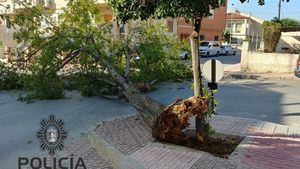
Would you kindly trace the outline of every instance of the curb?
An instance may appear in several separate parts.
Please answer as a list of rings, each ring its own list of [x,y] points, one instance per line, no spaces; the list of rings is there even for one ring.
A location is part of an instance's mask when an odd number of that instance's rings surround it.
[[[224,76],[223,80],[236,79],[243,79],[260,80],[285,80],[300,81],[300,78],[298,78],[295,76],[285,76],[275,75],[261,74],[239,73],[228,73]]]
[[[104,158],[106,158],[114,169],[144,169],[144,167],[137,161],[123,154],[113,146],[106,141],[99,135],[98,135],[94,132],[90,132],[86,136],[91,145],[92,145],[99,154],[103,154]]]

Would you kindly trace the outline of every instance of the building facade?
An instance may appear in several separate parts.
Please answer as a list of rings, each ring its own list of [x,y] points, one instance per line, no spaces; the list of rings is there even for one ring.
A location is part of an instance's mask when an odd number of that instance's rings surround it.
[[[242,13],[237,10],[234,10],[234,11],[227,14],[227,19],[226,30],[231,33],[231,43],[235,43],[240,44],[246,39],[251,40],[251,41],[259,44],[262,40],[262,25],[264,21],[264,20],[257,18],[247,14]]]
[[[16,30],[11,28],[10,29],[6,27],[6,25],[4,21],[0,21],[0,40],[2,44],[2,48],[1,46],[0,49],[1,51],[5,46],[10,47],[15,47],[19,44],[13,39],[13,35]],[[63,8],[67,6],[68,0],[33,0],[31,5],[34,5],[43,1],[46,7],[55,9],[55,12],[52,17],[53,20],[57,19],[59,13],[62,12]],[[0,0],[0,13],[13,13],[17,11],[18,9],[25,8],[15,3],[15,0]],[[97,0],[98,4],[101,11],[101,20],[105,21],[106,22],[111,21],[113,18],[113,12],[111,8],[108,4],[106,4],[104,0]],[[0,51],[1,56],[3,52]]]
[[[226,21],[227,5],[226,5],[213,10],[211,10],[211,16],[203,18],[201,25],[200,36],[200,40],[211,41],[221,41],[222,39],[222,34],[225,29],[226,25]],[[187,23],[184,19],[176,18],[178,19],[167,18],[167,23],[169,31],[174,33],[181,37],[183,39],[187,39],[192,33],[194,29],[194,27],[192,23]]]

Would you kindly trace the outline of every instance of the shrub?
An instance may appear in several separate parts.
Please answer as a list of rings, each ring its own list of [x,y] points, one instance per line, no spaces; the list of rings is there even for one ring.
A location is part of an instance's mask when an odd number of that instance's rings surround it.
[[[280,23],[276,23],[268,21],[265,21],[262,26],[263,32],[264,48],[264,52],[268,53],[275,52],[277,46],[279,42],[281,35],[281,25]]]
[[[1,62],[0,63],[0,90],[8,90],[21,89],[23,87],[22,84],[21,82],[20,84],[20,79],[22,76],[22,74],[20,73],[18,73],[18,69],[14,67],[5,65],[5,63]]]
[[[27,95],[22,99],[28,100],[26,101],[37,99],[59,99],[64,97],[64,84],[61,78],[57,75],[56,71],[52,70],[44,70],[33,68],[30,74],[26,75],[22,78],[22,82],[24,86],[24,89],[28,91]]]
[[[85,69],[78,73],[74,74],[72,79],[70,79],[69,84],[70,82],[74,84],[75,89],[80,91],[81,95],[85,96],[89,96],[110,95],[114,95],[118,94],[118,89],[116,84],[118,84],[109,76],[111,75],[106,74],[105,71],[99,68],[93,67],[88,68],[90,69],[85,70]]]

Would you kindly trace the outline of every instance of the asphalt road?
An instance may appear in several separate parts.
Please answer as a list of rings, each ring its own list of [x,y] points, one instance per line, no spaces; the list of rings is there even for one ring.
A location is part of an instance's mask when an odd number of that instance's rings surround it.
[[[78,92],[73,92],[67,93],[67,99],[58,100],[36,101],[35,103],[25,104],[27,103],[17,101],[18,97],[17,93],[11,93],[0,91],[0,165],[0,169],[16,169],[19,156],[28,158],[37,157],[41,158],[47,156],[48,152],[42,152],[39,147],[39,143],[36,134],[40,127],[40,121],[49,117],[50,114],[54,114],[56,117],[64,120],[65,126],[68,133],[68,136],[65,142],[66,146],[71,143],[83,133],[86,133],[93,130],[99,122],[112,119],[117,117],[124,116],[134,113],[135,111],[132,107],[122,100],[108,100],[98,97],[89,98],[81,97]]]
[[[108,100],[98,97],[86,98],[81,96],[76,92],[67,92],[67,99],[58,100],[38,101],[28,104],[17,101],[18,94],[4,91],[0,91],[0,169],[8,169],[17,168],[17,163],[18,157],[43,157],[47,155],[47,152],[42,152],[39,148],[39,144],[35,133],[39,130],[39,123],[41,119],[46,118],[51,114],[57,115],[55,116],[64,120],[66,129],[68,133],[68,137],[65,142],[66,147],[82,134],[93,130],[99,122],[122,116],[132,115],[136,112],[129,104],[122,100]],[[216,96],[220,103],[218,107],[219,114],[224,115],[254,118],[284,124],[300,127],[300,82],[290,81],[267,81],[241,80],[239,81],[224,81],[220,83],[219,92]],[[173,102],[177,98],[186,98],[192,95],[191,82],[186,82],[182,83],[170,83],[160,84],[156,91],[146,94],[149,96],[166,104]],[[238,63],[240,58],[239,56],[222,56],[218,58],[226,65]],[[204,57],[203,61],[209,59]]]
[[[293,126],[300,127],[300,81],[269,81],[247,80],[232,80],[230,81],[223,81],[219,83],[219,88],[216,97],[219,100],[218,113],[222,115],[251,118],[272,122]],[[191,88],[192,82],[184,82],[186,83],[168,84],[160,85],[157,90],[148,95],[166,104],[172,103],[177,98],[186,98],[193,95]]]
[[[218,57],[214,57],[212,56],[207,58],[205,57],[201,57],[201,61],[200,59],[201,64],[203,64],[208,60],[212,59],[216,59],[220,61],[224,64],[224,67],[230,66],[231,65],[240,63],[241,59],[241,55],[239,54],[235,55],[229,55],[227,56],[221,55]]]
[[[237,55],[232,55],[224,56],[226,55],[221,55],[218,57],[214,56],[206,57],[201,57],[200,59],[200,63],[203,64],[207,61],[212,59],[216,59],[223,63],[224,67],[230,66],[236,64],[240,63],[241,59],[241,54],[237,53]],[[191,59],[188,60],[184,60],[182,61],[186,63],[187,64],[191,64]]]

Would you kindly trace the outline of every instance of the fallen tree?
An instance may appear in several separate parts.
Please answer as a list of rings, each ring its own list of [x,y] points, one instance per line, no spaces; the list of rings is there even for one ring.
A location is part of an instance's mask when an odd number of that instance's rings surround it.
[[[152,129],[152,136],[157,139],[163,141],[174,143],[180,143],[184,142],[186,138],[182,130],[189,126],[188,120],[193,116],[199,115],[204,118],[205,114],[208,110],[208,98],[196,96],[189,98],[185,100],[181,99],[168,106],[162,104],[142,94],[133,84],[129,82],[115,70],[111,64],[106,60],[102,59],[101,62],[109,71],[114,79],[120,84],[123,90],[122,90],[129,103],[137,110],[139,114],[147,125]],[[99,58],[99,53],[98,51],[96,58]]]
[[[179,100],[168,106],[162,104],[142,94],[133,83],[129,81],[130,68],[131,54],[130,50],[135,47],[129,43],[124,47],[117,44],[110,35],[110,27],[103,23],[97,23],[96,19],[99,13],[94,0],[76,0],[68,3],[67,7],[59,17],[58,23],[53,23],[50,18],[51,12],[38,5],[33,7],[25,2],[17,2],[25,8],[14,15],[2,16],[2,18],[6,18],[12,26],[17,26],[21,30],[14,35],[20,43],[31,44],[18,54],[24,58],[22,64],[32,77],[27,80],[30,86],[35,86],[49,83],[50,86],[37,88],[39,92],[45,90],[54,91],[61,95],[61,91],[55,91],[55,86],[61,86],[53,83],[59,82],[59,77],[58,72],[67,65],[72,64],[76,65],[82,62],[86,63],[90,66],[95,64],[105,72],[108,72],[114,80],[118,83],[121,90],[126,99],[138,112],[138,113],[148,126],[152,129],[153,137],[159,140],[178,143],[186,139],[181,130],[187,127],[189,118],[196,115],[203,116],[208,107],[208,102],[206,98],[202,97],[194,97],[184,100]],[[124,76],[118,64],[123,49],[126,49],[125,68]],[[141,33],[137,33],[139,46],[140,45],[148,41]],[[41,29],[41,21],[48,23],[46,28]],[[163,50],[162,45],[153,51],[160,55],[158,51]],[[50,98],[56,98],[55,94]],[[157,41],[154,36],[153,42]],[[148,45],[145,43],[144,48]]]
[[[36,86],[40,83],[46,84],[50,83],[50,86],[38,88],[38,91],[48,90],[54,86],[62,90],[61,85],[55,82],[59,82],[59,77],[57,71],[68,64],[89,63],[86,67],[94,66],[110,73],[111,77],[118,83],[123,93],[128,101],[138,112],[148,126],[151,127],[153,137],[159,140],[175,143],[179,143],[185,140],[185,136],[182,130],[187,127],[189,118],[193,116],[197,117],[197,137],[201,142],[206,135],[204,132],[205,119],[209,110],[209,98],[204,96],[202,87],[200,65],[197,58],[198,52],[199,34],[202,17],[209,15],[211,9],[217,8],[221,5],[219,0],[208,0],[194,1],[178,0],[138,1],[143,3],[138,3],[134,0],[122,1],[108,0],[114,9],[117,15],[117,19],[125,23],[132,19],[147,19],[150,17],[182,17],[187,20],[191,19],[195,27],[192,40],[193,47],[192,52],[194,64],[195,96],[184,100],[178,100],[168,106],[162,104],[142,94],[128,79],[130,72],[130,63],[131,52],[126,51],[126,70],[123,77],[120,69],[120,50],[136,48],[127,43],[125,47],[115,43],[111,34],[111,26],[101,22],[101,16],[95,0],[77,0],[69,1],[67,6],[59,16],[58,21],[54,22],[51,18],[53,14],[53,10],[47,8],[42,4],[38,4],[33,7],[30,1],[16,1],[17,5],[24,6],[24,9],[18,11],[14,14],[4,14],[1,18],[7,21],[8,26],[17,26],[19,31],[15,34],[15,38],[20,42],[24,42],[24,44],[30,44],[26,51],[21,53],[25,63],[26,71],[31,73],[35,81],[27,80],[30,86]],[[66,58],[61,59],[62,53],[69,53]],[[119,55],[119,58],[112,57],[112,53]],[[154,53],[163,48],[154,49]],[[147,41],[141,34],[142,40]],[[59,91],[57,95],[61,95],[61,91]],[[57,98],[54,94],[53,98]]]
[[[122,86],[123,92],[127,99],[130,104],[137,110],[139,114],[145,122],[152,130],[152,136],[156,139],[173,143],[179,143],[185,141],[185,136],[182,130],[189,126],[188,121],[190,117],[198,115],[204,117],[206,112],[208,111],[208,99],[204,97],[195,96],[184,100],[178,100],[172,104],[168,106],[162,104],[140,93],[140,92],[132,83],[128,82],[121,76],[117,73],[109,62],[102,60],[102,62],[109,70],[112,75],[118,82]]]

